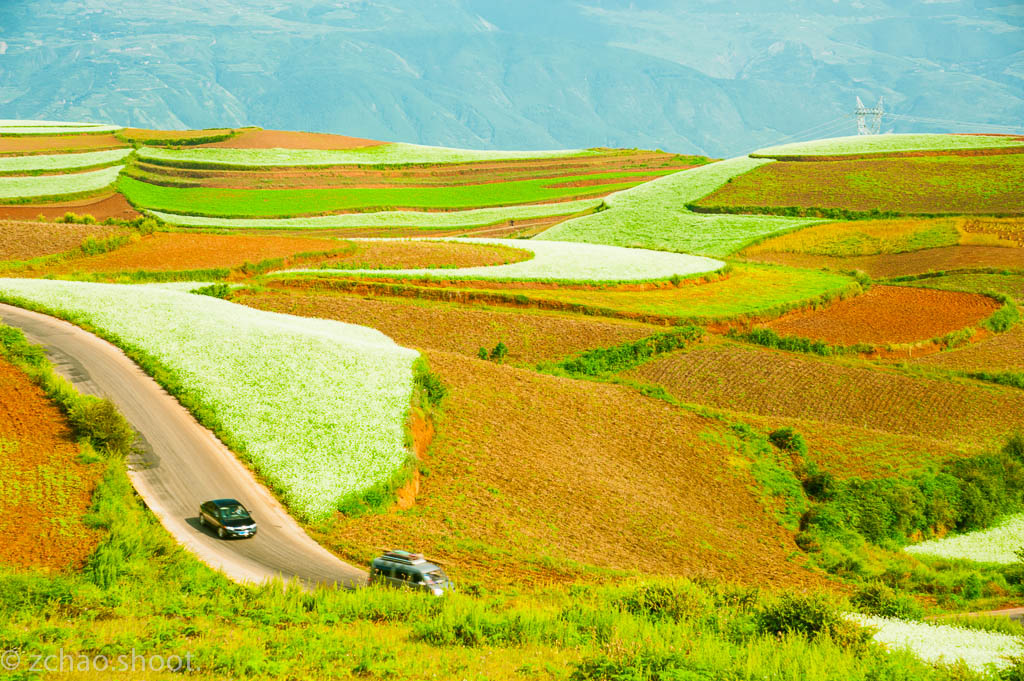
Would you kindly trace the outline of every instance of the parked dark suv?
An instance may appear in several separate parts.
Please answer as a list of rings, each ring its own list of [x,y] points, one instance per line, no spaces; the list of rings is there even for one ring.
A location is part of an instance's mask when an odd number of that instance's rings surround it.
[[[436,596],[441,596],[452,588],[452,584],[441,566],[427,561],[422,555],[399,550],[387,552],[372,561],[369,580],[371,584],[382,584],[388,586],[410,588],[428,591]]]
[[[251,537],[255,535],[257,530],[256,522],[245,507],[235,499],[219,499],[205,502],[199,508],[199,521],[201,525],[216,529],[219,538],[238,537]]]

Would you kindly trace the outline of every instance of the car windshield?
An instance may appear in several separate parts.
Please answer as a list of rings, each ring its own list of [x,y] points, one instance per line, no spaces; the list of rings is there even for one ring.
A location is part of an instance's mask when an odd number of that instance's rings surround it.
[[[221,507],[220,516],[224,520],[247,519],[250,517],[245,508],[239,504]]]
[[[424,573],[422,575],[424,583],[442,583],[447,581],[446,575],[442,569],[439,569]]]

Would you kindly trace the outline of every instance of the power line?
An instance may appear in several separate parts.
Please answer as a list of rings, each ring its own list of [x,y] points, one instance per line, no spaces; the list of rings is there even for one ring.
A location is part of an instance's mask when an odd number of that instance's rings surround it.
[[[924,117],[890,113],[885,113],[884,116],[893,119],[913,122],[928,123],[971,128],[977,129],[984,128],[999,130],[1011,133],[1020,133],[1024,131],[1021,127],[1008,126],[997,124],[979,123]]]

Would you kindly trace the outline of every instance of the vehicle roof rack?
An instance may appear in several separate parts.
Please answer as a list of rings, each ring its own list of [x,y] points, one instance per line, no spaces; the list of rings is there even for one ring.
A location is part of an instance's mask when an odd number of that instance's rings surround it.
[[[410,565],[426,563],[427,562],[423,554],[413,553],[402,550],[389,550],[384,553],[383,557],[392,561]]]

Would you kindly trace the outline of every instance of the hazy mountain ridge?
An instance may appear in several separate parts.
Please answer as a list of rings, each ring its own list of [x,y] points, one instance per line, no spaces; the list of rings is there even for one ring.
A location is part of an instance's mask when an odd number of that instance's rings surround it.
[[[244,13],[225,2],[127,2],[110,9],[98,0],[11,2],[0,8],[0,37],[9,47],[0,57],[0,105],[5,117],[87,118],[148,127],[203,127],[250,124],[455,146],[521,148],[593,146],[641,146],[728,156],[849,114],[857,94],[869,102],[883,95],[898,114],[1014,126],[1024,119],[1024,30],[1011,2],[953,2],[928,4],[873,0],[856,3],[787,2],[784,8],[765,12],[759,2],[644,2],[642,10],[622,0],[577,4],[563,0],[508,3],[480,0],[311,2],[295,7],[268,0],[248,0]],[[825,128],[827,134],[853,133],[853,119]],[[900,122],[887,127],[898,131],[922,128]]]

